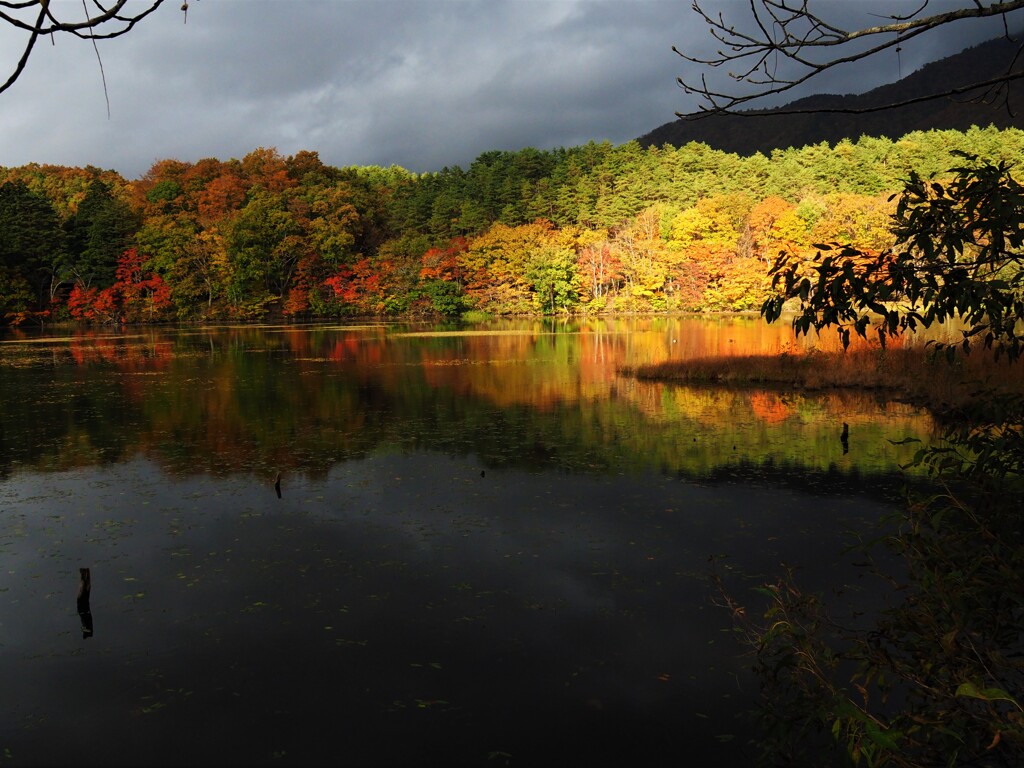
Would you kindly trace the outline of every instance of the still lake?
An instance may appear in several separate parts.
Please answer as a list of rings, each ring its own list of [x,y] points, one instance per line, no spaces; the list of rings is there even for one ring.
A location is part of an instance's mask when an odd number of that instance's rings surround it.
[[[873,605],[875,583],[857,567],[848,529],[865,529],[900,507],[902,438],[930,439],[935,427],[926,412],[866,395],[694,388],[635,381],[620,368],[672,358],[774,352],[803,346],[787,325],[740,317],[497,322],[474,326],[394,324],[75,330],[64,335],[8,331],[0,340],[0,758],[4,765],[322,764],[345,765],[741,765],[753,762],[755,680],[706,579],[712,555],[740,598],[791,562],[808,589],[843,589]],[[92,574],[87,613],[78,599],[80,567]],[[848,453],[838,438],[843,422],[849,423]]]

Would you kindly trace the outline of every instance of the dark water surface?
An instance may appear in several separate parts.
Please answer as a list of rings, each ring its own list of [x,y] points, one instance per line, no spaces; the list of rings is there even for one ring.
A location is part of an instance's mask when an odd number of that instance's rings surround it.
[[[864,529],[898,506],[900,449],[888,441],[931,435],[930,419],[911,408],[850,396],[721,391],[642,384],[616,373],[621,366],[674,357],[771,351],[795,345],[787,329],[742,319],[688,320],[678,318],[577,324],[505,323],[467,329],[394,326],[199,329],[4,337],[0,352],[0,761],[8,765],[91,764],[744,765],[756,756],[750,714],[757,692],[723,610],[712,606],[708,557],[723,554],[727,581],[743,597],[786,562],[799,564],[805,585],[824,590],[843,585],[872,604],[874,584],[854,566],[846,529]],[[91,569],[88,615],[80,615],[79,568]],[[851,425],[848,453],[838,439],[843,421]]]

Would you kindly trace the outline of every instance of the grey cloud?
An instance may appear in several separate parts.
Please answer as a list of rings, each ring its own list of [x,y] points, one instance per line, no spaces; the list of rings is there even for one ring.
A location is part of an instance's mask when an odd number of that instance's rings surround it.
[[[690,52],[710,52],[714,44],[685,3],[661,0],[220,0],[192,3],[186,25],[176,6],[165,6],[122,39],[101,42],[100,50],[112,108],[108,120],[98,62],[89,43],[68,38],[39,46],[19,82],[0,97],[0,166],[31,162],[111,167],[134,179],[160,158],[240,157],[257,146],[274,146],[285,155],[309,148],[333,165],[399,164],[417,172],[467,164],[489,149],[549,148],[605,140],[620,143],[645,133],[693,106],[673,80],[685,71],[684,62],[670,50],[673,43]],[[951,36],[963,45],[990,37],[1000,30],[991,24],[966,32],[937,33],[904,46],[901,64],[904,75],[929,59],[949,54]],[[892,61],[836,72],[814,89],[849,93],[896,78]],[[893,2],[861,1],[828,5],[840,19],[890,9]],[[747,4],[728,0],[712,4],[731,14],[743,13]],[[1,28],[0,52],[16,50],[15,35]],[[11,54],[0,53],[4,67]]]

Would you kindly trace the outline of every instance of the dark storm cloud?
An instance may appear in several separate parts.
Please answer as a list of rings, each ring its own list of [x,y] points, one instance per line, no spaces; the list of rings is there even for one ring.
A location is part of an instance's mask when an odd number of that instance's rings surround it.
[[[266,0],[211,0],[191,3],[187,25],[176,5],[164,7],[125,37],[99,45],[111,104],[108,120],[99,65],[89,43],[68,38],[38,46],[17,85],[0,96],[0,165],[33,162],[111,167],[134,179],[160,158],[240,157],[258,146],[273,146],[285,155],[309,148],[333,165],[399,164],[417,172],[467,164],[489,149],[572,146],[592,140],[619,143],[637,137],[695,106],[674,83],[686,64],[670,50],[673,44],[689,52],[709,52],[714,44],[687,3],[670,0]],[[905,46],[898,61],[891,55],[868,66],[843,69],[815,84],[815,91],[855,92],[905,75],[925,62],[1000,32],[997,22],[932,34]],[[874,23],[897,4],[861,0],[817,3],[833,18],[853,24]],[[6,67],[18,45],[12,31],[0,29],[0,58]],[[727,1],[707,4],[742,22],[747,4]]]

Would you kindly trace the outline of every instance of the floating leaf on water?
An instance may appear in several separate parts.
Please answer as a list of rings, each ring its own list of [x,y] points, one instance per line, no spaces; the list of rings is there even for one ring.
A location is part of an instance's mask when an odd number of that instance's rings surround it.
[[[426,709],[432,706],[439,705],[446,705],[449,703],[447,701],[438,699],[424,700],[416,699],[417,708]]]

